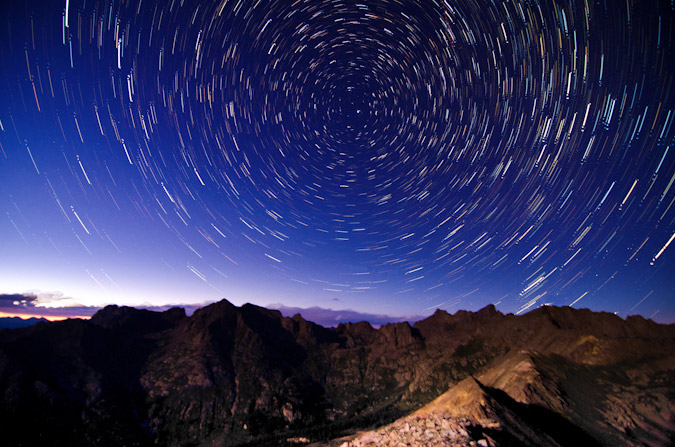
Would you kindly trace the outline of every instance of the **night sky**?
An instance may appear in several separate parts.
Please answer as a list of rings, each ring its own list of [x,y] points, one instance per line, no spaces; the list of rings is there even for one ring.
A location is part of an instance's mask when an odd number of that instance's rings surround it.
[[[503,312],[521,313],[549,303],[675,321],[675,5],[674,1],[593,0],[553,1],[420,0],[350,1],[29,0],[2,3],[0,16],[0,293],[34,293],[40,305],[69,305],[203,303],[226,298],[232,302],[330,308],[391,315],[429,315],[435,308],[476,310],[492,302]]]

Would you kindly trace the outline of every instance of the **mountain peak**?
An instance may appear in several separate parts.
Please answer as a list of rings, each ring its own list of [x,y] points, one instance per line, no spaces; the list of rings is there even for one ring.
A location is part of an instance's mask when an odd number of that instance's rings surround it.
[[[91,323],[101,327],[109,329],[114,328],[120,328],[125,330],[144,333],[167,329],[175,325],[182,319],[186,317],[184,308],[172,308],[164,312],[158,312],[124,306],[108,305],[94,314],[91,319]]]
[[[495,306],[493,305],[495,304],[490,304],[476,312],[477,315],[486,316],[491,316],[499,314],[501,315],[501,313],[497,311]]]

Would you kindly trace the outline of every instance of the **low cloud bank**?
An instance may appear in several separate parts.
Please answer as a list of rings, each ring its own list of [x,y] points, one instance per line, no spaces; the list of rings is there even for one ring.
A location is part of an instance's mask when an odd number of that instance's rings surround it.
[[[23,318],[36,317],[43,317],[50,320],[70,318],[89,318],[105,306],[86,306],[73,303],[73,299],[58,293],[16,293],[12,294],[0,294],[0,314],[7,316],[19,316]],[[185,308],[186,314],[190,315],[196,310],[210,303],[194,304],[146,305],[135,305],[134,308],[162,312],[174,307]]]
[[[353,310],[337,310],[322,308],[317,306],[308,308],[292,307],[286,306],[282,304],[269,304],[268,308],[279,310],[285,316],[291,317],[296,314],[301,314],[304,319],[326,327],[335,327],[341,323],[367,321],[374,326],[380,326],[389,323],[396,323],[406,321],[412,323],[426,318],[422,316],[392,316],[384,314],[374,314],[358,312]]]
[[[16,294],[0,294],[0,313],[8,315],[12,315],[21,316],[25,318],[32,317],[43,317],[49,319],[78,318],[88,318],[101,308],[98,307],[77,305],[71,305],[63,307],[52,307],[59,301],[65,301],[71,299],[55,293],[41,294]]]

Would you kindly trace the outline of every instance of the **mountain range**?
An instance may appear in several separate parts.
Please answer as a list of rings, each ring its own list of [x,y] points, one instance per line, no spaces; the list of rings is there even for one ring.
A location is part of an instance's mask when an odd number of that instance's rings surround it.
[[[612,314],[561,307],[542,307],[521,316],[503,315],[491,305],[477,312],[460,311],[452,315],[440,310],[413,325],[406,322],[382,325],[378,330],[365,321],[326,328],[304,319],[300,314],[285,318],[280,312],[249,304],[238,307],[224,300],[195,311],[190,317],[180,307],[160,312],[108,305],[89,320],[68,320],[0,331],[0,418],[5,445],[132,446],[160,445],[177,446],[332,445],[350,447],[371,445],[532,446],[672,446],[675,438],[675,325],[661,325],[640,317],[620,318]]]
[[[0,329],[11,329],[28,327],[40,322],[46,322],[50,320],[43,318],[38,318],[32,317],[28,318],[14,317],[2,317],[0,320]]]

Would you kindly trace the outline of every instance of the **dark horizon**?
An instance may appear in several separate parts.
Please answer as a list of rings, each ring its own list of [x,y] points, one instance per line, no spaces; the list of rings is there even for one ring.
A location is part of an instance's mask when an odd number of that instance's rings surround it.
[[[241,306],[253,305],[280,312],[285,317],[292,317],[298,314],[307,321],[315,323],[327,328],[336,327],[340,324],[363,322],[367,322],[375,328],[385,325],[406,322],[412,324],[427,319],[439,311],[448,312],[451,316],[462,312],[475,313],[495,305],[490,304],[480,309],[473,310],[459,309],[452,311],[446,311],[439,308],[426,315],[396,316],[381,314],[374,314],[359,312],[349,309],[333,309],[316,306],[305,308],[288,306],[278,303],[272,303],[265,306],[260,306],[254,303],[245,303]],[[8,295],[0,295],[0,319],[17,317],[26,320],[32,318],[39,319],[43,318],[49,321],[59,321],[67,319],[89,319],[98,312],[109,306],[127,307],[161,313],[174,308],[183,309],[187,316],[191,316],[195,311],[224,301],[232,304],[226,299],[194,305],[186,305],[176,304],[160,306],[119,306],[112,304],[100,307],[95,307],[51,308],[47,309],[38,307],[7,306],[5,298],[10,297],[14,299],[31,298],[30,296],[18,294]],[[656,320],[637,314],[623,316],[612,314],[624,320],[633,317],[640,317],[658,324],[667,325],[675,324],[675,321],[669,321],[661,319]],[[603,311],[595,311],[588,308],[570,308],[576,310],[584,310],[598,313],[607,313]],[[556,308],[560,306],[541,306],[537,308],[529,309],[523,316],[542,307],[552,307]],[[508,312],[503,312],[496,306],[496,311],[505,315],[513,314]]]

